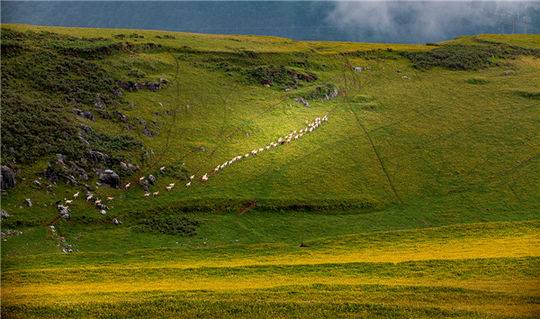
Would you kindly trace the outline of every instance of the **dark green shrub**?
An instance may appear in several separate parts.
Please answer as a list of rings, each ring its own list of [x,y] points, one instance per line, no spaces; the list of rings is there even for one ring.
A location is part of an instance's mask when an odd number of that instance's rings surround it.
[[[302,82],[312,82],[317,80],[317,76],[310,72],[304,72],[283,66],[258,66],[247,71],[248,77],[254,81],[260,84],[279,87],[280,88],[293,88],[298,86]]]
[[[536,92],[520,91],[516,91],[515,94],[519,96],[524,98],[536,100],[540,100],[540,92]]]
[[[422,52],[402,52],[401,54],[409,59],[415,68],[422,69],[429,69],[435,67],[441,67],[453,70],[478,70],[496,64],[495,59],[509,59],[524,55],[540,57],[540,50],[517,47],[504,44],[492,43],[483,43],[476,45],[446,45],[440,46],[430,51]]]
[[[196,235],[197,231],[197,227],[200,225],[199,221],[183,216],[176,216],[160,216],[148,218],[141,220],[138,225],[133,227],[133,230],[143,232],[160,233],[169,235],[173,235],[192,236]]]

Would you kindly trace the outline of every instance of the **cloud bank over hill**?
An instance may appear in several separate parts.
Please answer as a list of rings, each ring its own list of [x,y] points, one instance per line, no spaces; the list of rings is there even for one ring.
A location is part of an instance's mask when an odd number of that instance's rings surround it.
[[[540,2],[492,1],[452,1],[432,1],[428,2],[404,1],[364,1],[342,2],[338,1],[326,18],[326,22],[334,25],[340,29],[357,35],[361,38],[371,37],[375,34],[397,40],[401,37],[408,38],[413,36],[434,41],[450,38],[457,34],[472,34],[487,28],[503,33],[529,33],[538,28],[540,21]]]

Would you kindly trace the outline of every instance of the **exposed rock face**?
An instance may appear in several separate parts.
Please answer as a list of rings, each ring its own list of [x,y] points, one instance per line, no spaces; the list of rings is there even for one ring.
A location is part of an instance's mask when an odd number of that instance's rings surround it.
[[[16,178],[15,180],[16,175],[14,171],[9,167],[4,165],[1,166],[0,177],[0,190],[6,190],[15,186],[16,184]]]
[[[104,170],[99,176],[99,181],[110,186],[114,188],[118,188],[120,184],[120,178],[118,174],[113,171],[109,169]]]
[[[56,157],[57,157],[56,161],[49,162],[47,169],[43,173],[45,178],[52,182],[57,182],[61,180],[65,181],[72,184],[78,184],[77,179],[84,180],[88,180],[88,175],[86,171],[76,163],[73,161],[68,161],[65,155],[61,154],[57,154]]]

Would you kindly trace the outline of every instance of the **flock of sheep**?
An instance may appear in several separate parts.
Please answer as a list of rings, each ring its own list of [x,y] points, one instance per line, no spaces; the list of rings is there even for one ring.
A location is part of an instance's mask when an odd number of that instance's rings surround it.
[[[216,166],[212,172],[206,173],[201,177],[201,182],[206,182],[211,177],[217,174],[233,164],[239,161],[256,156],[267,150],[293,142],[314,131],[328,121],[328,114],[321,117],[317,117],[311,122],[306,121],[306,126],[299,130],[295,130],[284,136],[280,137],[276,140],[263,147],[254,149],[242,155],[238,155],[227,161],[221,164]],[[73,194],[73,199],[64,199],[64,202],[57,204],[59,218],[67,219],[71,216],[68,205],[80,196],[80,192]],[[95,197],[91,192],[87,191],[85,195],[86,201],[93,203],[97,210],[103,215],[107,214],[108,208],[101,199]],[[145,181],[149,180],[153,183],[156,178],[150,174],[148,178],[144,176],[139,178],[139,182],[142,186]],[[145,191],[143,197],[159,196],[159,190],[152,193]],[[191,175],[184,187],[190,187],[195,179],[195,175]],[[164,188],[169,192],[175,187],[175,183],[170,183]],[[122,223],[115,217],[112,221],[113,224],[118,225]],[[131,187],[131,183],[124,184],[124,189],[127,190]],[[113,197],[108,197],[105,199],[109,202],[113,200]],[[165,167],[160,167],[161,172],[165,172]]]
[[[315,118],[315,120],[307,123],[307,126],[299,130],[296,130],[283,137],[279,137],[276,141],[272,142],[264,147],[254,149],[248,152],[243,155],[238,155],[227,161],[221,164],[216,166],[213,171],[214,172],[206,173],[201,177],[202,182],[206,182],[213,175],[217,174],[221,171],[233,164],[244,159],[255,156],[267,150],[278,147],[278,146],[290,143],[303,137],[304,135],[312,132],[322,125],[328,121],[328,115],[324,115],[322,118],[320,117]],[[191,180],[185,185],[187,187],[191,186]],[[195,177],[191,175],[191,179]]]

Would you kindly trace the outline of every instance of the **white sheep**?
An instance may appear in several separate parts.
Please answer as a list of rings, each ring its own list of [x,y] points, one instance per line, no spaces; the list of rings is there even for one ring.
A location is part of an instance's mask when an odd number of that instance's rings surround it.
[[[107,200],[111,201],[115,198],[110,196],[109,196],[108,195]]]
[[[131,183],[128,183],[123,187],[127,190],[131,185]]]
[[[208,179],[208,177],[206,173],[202,176],[201,180],[202,178],[202,181],[207,181]]]
[[[144,192],[144,197],[149,197],[150,195],[150,193],[146,192],[145,194]]]
[[[107,211],[103,209],[99,212],[103,215],[106,215],[107,213]]]
[[[141,181],[145,179],[145,177],[143,176],[139,178],[139,181]]]
[[[153,196],[158,196],[159,195],[159,191],[155,191],[157,192],[153,192]]]
[[[66,206],[68,204],[70,204],[74,201],[70,200],[65,200],[65,202]]]
[[[81,192],[76,192],[78,193],[73,194],[73,198],[78,198],[78,197],[80,193]]]
[[[189,187],[191,186],[191,181],[187,183],[186,184],[186,185],[184,186]]]

